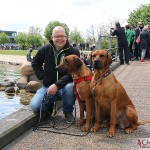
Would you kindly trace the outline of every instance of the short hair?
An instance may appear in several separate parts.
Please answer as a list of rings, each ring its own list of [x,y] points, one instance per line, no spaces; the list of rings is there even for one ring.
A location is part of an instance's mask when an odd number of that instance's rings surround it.
[[[138,22],[138,25],[142,25],[142,23],[140,22]]]
[[[149,25],[145,25],[143,29],[144,30],[149,30]]]
[[[125,25],[126,30],[127,29],[130,29],[130,26],[129,25]]]

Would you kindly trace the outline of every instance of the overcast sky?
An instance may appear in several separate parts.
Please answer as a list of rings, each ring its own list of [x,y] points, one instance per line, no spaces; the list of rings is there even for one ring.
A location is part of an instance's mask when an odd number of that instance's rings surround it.
[[[85,31],[90,25],[94,25],[96,26],[104,23],[114,18],[118,18],[126,20],[128,16],[132,11],[137,9],[140,5],[144,4],[149,4],[150,2],[149,0],[0,0],[0,30],[12,30],[23,32],[27,32],[30,26],[37,26],[43,29],[44,32],[45,28],[49,22],[57,20],[61,22],[66,23],[71,30],[73,30],[75,26],[82,32],[80,33],[85,32]]]

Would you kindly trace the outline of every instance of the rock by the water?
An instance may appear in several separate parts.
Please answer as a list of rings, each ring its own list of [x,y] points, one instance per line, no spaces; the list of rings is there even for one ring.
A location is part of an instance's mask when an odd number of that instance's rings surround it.
[[[26,87],[26,91],[29,92],[34,93],[41,87],[41,83],[36,81],[30,81],[27,85]]]
[[[7,93],[15,93],[15,90],[14,86],[12,86],[5,89],[6,94]]]
[[[3,87],[10,87],[11,85],[11,83],[9,82],[0,82],[0,86]]]
[[[24,89],[25,89],[27,84],[28,84],[28,76],[23,76],[18,80],[17,79],[16,84],[19,88]]]
[[[30,62],[25,62],[27,63],[22,64],[20,68],[22,76],[23,75],[24,76],[28,76],[35,73],[34,72],[34,71],[32,67]]]

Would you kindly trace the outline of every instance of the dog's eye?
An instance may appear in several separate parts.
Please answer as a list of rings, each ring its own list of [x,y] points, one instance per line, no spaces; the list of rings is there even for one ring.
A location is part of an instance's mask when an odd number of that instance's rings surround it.
[[[101,53],[99,57],[102,58],[105,56],[102,54]]]
[[[67,64],[69,64],[69,61],[66,59],[64,59],[64,62]]]

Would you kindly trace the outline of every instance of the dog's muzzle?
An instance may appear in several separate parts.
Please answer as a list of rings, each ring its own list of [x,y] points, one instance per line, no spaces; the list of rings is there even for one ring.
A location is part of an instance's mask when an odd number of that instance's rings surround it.
[[[58,65],[58,66],[55,67],[55,68],[58,72],[63,74],[68,73],[68,70],[64,67],[62,67]]]
[[[94,61],[93,68],[96,69],[101,69],[102,67],[102,66],[99,60],[97,59],[95,60]]]

